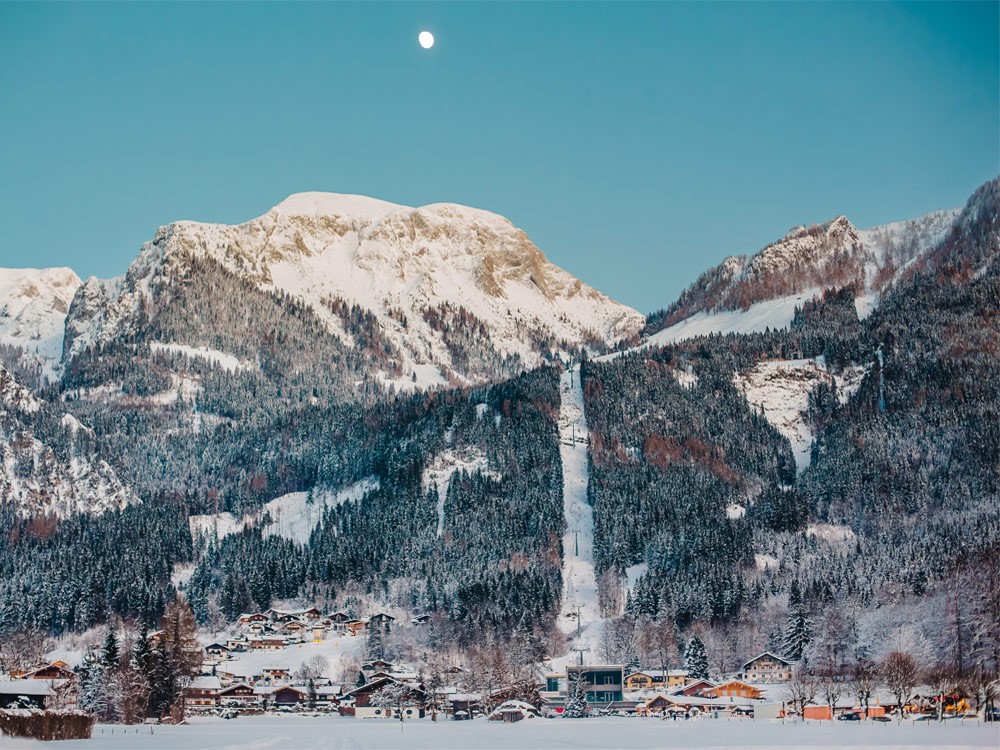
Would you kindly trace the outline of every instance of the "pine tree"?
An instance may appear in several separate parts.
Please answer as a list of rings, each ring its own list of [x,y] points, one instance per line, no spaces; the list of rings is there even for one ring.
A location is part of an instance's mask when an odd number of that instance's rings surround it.
[[[706,650],[703,642],[698,635],[693,635],[687,645],[684,655],[685,668],[688,672],[690,677],[696,679],[708,679],[708,659]]]
[[[563,713],[563,716],[567,718],[582,718],[588,716],[590,711],[588,703],[586,699],[586,684],[580,671],[569,672],[567,679],[567,698]]]
[[[107,706],[106,671],[102,660],[94,648],[87,648],[79,672],[79,697],[80,707],[87,712],[100,716],[105,714]]]
[[[803,603],[799,589],[798,582],[793,580],[789,595],[789,614],[785,629],[784,644],[785,657],[792,661],[797,661],[801,659],[806,648],[812,640],[812,626]]]

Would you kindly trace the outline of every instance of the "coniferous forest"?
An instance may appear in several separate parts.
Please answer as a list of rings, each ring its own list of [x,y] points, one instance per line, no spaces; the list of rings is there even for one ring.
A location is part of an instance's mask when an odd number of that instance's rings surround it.
[[[35,388],[38,407],[6,406],[0,424],[18,477],[34,477],[42,442],[52,463],[102,462],[136,497],[101,514],[29,514],[0,503],[0,628],[58,635],[121,618],[152,627],[182,590],[200,624],[215,625],[284,600],[332,603],[360,595],[436,616],[454,642],[467,645],[530,633],[554,649],[566,647],[554,628],[562,597],[563,478],[559,444],[560,360],[518,375],[518,362],[483,343],[476,318],[461,308],[428,309],[425,317],[471,372],[494,372],[488,383],[400,391],[364,374],[375,367],[391,369],[395,354],[372,315],[334,299],[328,306],[360,345],[348,346],[294,297],[249,283],[214,262],[192,256],[175,259],[180,269],[120,337],[92,343],[69,358],[60,382],[43,386],[12,352],[0,351],[12,374]],[[723,672],[748,653],[765,649],[816,658],[835,644],[841,661],[877,655],[903,621],[913,621],[912,648],[944,660],[958,648],[966,662],[997,665],[1000,622],[996,577],[1000,546],[1000,216],[996,180],[980,189],[943,243],[904,272],[870,316],[858,318],[853,285],[831,288],[799,308],[789,328],[758,333],[703,336],[667,345],[580,352],[584,406],[589,427],[587,496],[594,515],[594,557],[608,629],[604,658],[627,663],[668,643],[677,660],[693,635]],[[798,467],[791,443],[741,389],[739,377],[763,362],[817,360],[832,375],[809,391],[806,415],[813,437],[807,465]],[[327,505],[306,538],[289,539],[252,523],[221,537],[192,530],[189,517],[225,513],[252,518],[272,499],[297,491],[318,498],[367,481],[363,496]],[[178,340],[229,353],[247,366],[230,367],[153,344]],[[838,391],[838,375],[859,374],[850,392]],[[659,632],[660,646],[644,642],[639,633]],[[190,566],[190,577],[175,579],[177,566]],[[458,465],[448,477],[434,470]]]

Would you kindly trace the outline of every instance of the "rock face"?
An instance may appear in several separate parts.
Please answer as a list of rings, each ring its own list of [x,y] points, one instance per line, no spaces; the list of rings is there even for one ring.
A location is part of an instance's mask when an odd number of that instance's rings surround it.
[[[0,503],[13,505],[21,516],[50,515],[65,517],[77,512],[100,513],[112,508],[120,508],[137,501],[133,492],[123,484],[113,469],[104,461],[97,458],[94,434],[71,415],[53,416],[45,403],[36,398],[5,369],[0,366]]]
[[[0,269],[0,345],[5,345],[26,362],[22,366],[36,368],[42,381],[55,379],[62,353],[64,322],[72,300],[81,282],[80,278],[69,268],[50,268],[46,269]]]
[[[393,374],[402,382],[423,378],[436,367],[427,380],[446,380],[442,372],[462,382],[486,379],[455,353],[457,337],[487,340],[498,355],[525,370],[555,356],[565,356],[585,346],[596,351],[638,333],[643,321],[639,313],[614,301],[548,261],[524,233],[502,216],[450,203],[411,208],[364,197],[323,193],[295,194],[260,217],[236,226],[180,222],[161,227],[123,276],[111,282],[89,281],[81,287],[66,327],[65,353],[67,361],[88,346],[120,336],[141,312],[155,311],[157,291],[169,288],[172,278],[182,273],[188,258],[209,258],[258,287],[302,300],[348,345],[358,344],[346,320],[360,309],[374,318],[371,322],[398,360]]]
[[[714,332],[746,332],[788,324],[795,306],[819,294],[825,289],[852,286],[855,290],[859,315],[867,315],[876,304],[880,295],[897,281],[907,268],[930,254],[949,233],[959,213],[958,209],[932,212],[917,219],[859,230],[844,215],[819,225],[794,227],[786,236],[752,255],[729,257],[718,266],[705,272],[666,310],[654,316],[646,330],[649,335],[663,332],[664,341],[683,337]],[[667,332],[676,327],[675,336]]]

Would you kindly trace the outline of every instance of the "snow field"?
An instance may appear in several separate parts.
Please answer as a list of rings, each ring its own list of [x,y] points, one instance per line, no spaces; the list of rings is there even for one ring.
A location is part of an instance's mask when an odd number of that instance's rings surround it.
[[[563,538],[563,594],[559,622],[560,630],[568,635],[576,635],[578,606],[582,642],[575,645],[595,647],[601,624],[593,554],[594,519],[592,509],[587,500],[587,492],[589,477],[588,454],[588,429],[584,411],[583,394],[579,366],[562,373],[560,380],[560,410],[559,417],[560,449],[563,477],[563,492],[566,529]]]
[[[59,748],[97,750],[370,750],[664,750],[668,748],[745,748],[749,750],[808,748],[815,750],[849,747],[858,750],[936,748],[940,750],[968,750],[998,746],[995,726],[970,724],[851,724],[836,722],[785,723],[745,720],[707,719],[675,722],[640,718],[532,719],[511,725],[483,720],[459,721],[422,719],[401,723],[394,720],[361,720],[333,715],[320,717],[290,716],[243,717],[233,720],[195,717],[183,726],[130,727],[97,725],[92,739],[59,742]],[[48,745],[32,740],[0,738],[2,750],[37,750]]]

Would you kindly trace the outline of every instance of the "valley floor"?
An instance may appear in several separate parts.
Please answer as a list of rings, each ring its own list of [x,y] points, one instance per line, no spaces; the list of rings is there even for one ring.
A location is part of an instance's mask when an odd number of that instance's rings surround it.
[[[754,750],[849,747],[855,750],[930,748],[953,750],[997,747],[1000,733],[997,726],[971,723],[876,724],[755,722],[751,720],[699,720],[672,722],[649,718],[532,719],[511,725],[478,720],[464,722],[419,720],[404,723],[339,717],[265,716],[234,719],[194,718],[189,725],[149,727],[96,726],[93,739],[57,743],[60,749],[115,750],[356,750],[540,750],[572,748],[582,750],[654,750],[662,748],[746,748]],[[44,743],[0,737],[0,749],[9,750],[46,747]]]

